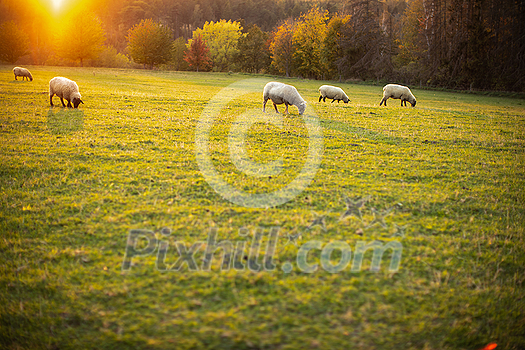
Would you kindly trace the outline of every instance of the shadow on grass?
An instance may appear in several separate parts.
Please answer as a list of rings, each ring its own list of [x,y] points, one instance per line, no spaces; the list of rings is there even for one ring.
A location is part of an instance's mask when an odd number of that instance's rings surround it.
[[[354,134],[362,138],[377,142],[388,144],[398,145],[407,142],[404,138],[393,136],[383,134],[375,131],[369,130],[365,128],[352,126],[348,124],[343,122],[325,119],[320,119],[321,126],[324,128],[349,134]]]
[[[83,129],[83,123],[84,111],[77,109],[63,109],[57,110],[49,109],[47,120],[47,125],[49,130],[54,134],[68,134],[74,132],[79,131]]]

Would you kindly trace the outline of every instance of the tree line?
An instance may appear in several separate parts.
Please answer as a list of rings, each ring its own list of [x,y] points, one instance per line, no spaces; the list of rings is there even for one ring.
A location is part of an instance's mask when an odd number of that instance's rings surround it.
[[[81,11],[69,13],[59,26],[53,26],[44,9],[14,0],[0,0],[0,60],[13,63],[21,57],[31,64],[68,64],[110,66],[130,66],[139,64],[147,68],[159,67],[164,69],[260,72],[315,79],[396,81],[402,83],[464,89],[482,89],[523,91],[525,86],[525,3],[518,0],[350,0],[328,1],[278,0],[159,0],[146,2],[139,0],[95,0],[85,2]]]

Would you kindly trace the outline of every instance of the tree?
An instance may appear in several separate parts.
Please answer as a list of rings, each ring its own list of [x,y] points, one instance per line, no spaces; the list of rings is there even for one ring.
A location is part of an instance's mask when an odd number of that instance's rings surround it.
[[[146,19],[131,28],[128,32],[127,41],[128,39],[128,49],[133,60],[137,63],[142,64],[146,67],[153,69],[154,65],[166,63],[170,60],[172,52],[172,47],[171,30],[167,27],[150,19]]]
[[[346,59],[343,53],[342,40],[343,42],[343,36],[340,29],[349,21],[350,16],[342,17],[338,15],[334,15],[330,20],[327,26],[327,31],[324,40],[322,41],[321,54],[321,60],[324,67],[329,78],[336,77],[341,80],[346,63]]]
[[[144,1],[138,0],[126,0],[122,5],[122,7],[118,13],[120,21],[118,22],[124,25],[126,29],[131,27],[137,24],[142,20],[146,18],[150,18],[154,16],[152,9],[153,4],[150,4]]]
[[[175,70],[187,70],[188,66],[187,62],[184,59],[186,55],[187,49],[185,41],[183,37],[180,37],[173,42],[172,51],[172,58],[173,66]]]
[[[21,57],[29,53],[29,40],[26,34],[21,30],[18,27],[14,22],[10,21],[11,22],[6,22],[0,25],[0,60],[13,64]]]
[[[197,72],[200,70],[206,70],[211,63],[211,60],[208,55],[209,51],[205,43],[200,35],[196,37],[188,43],[188,49],[185,55],[184,59],[190,66],[195,68]]]
[[[234,57],[238,54],[238,48],[237,46],[239,38],[242,36],[240,23],[223,20],[216,22],[206,22],[202,29],[198,28],[193,32],[193,38],[201,36],[209,50],[209,56],[212,62],[213,69],[219,71],[229,71],[235,69]],[[192,40],[190,40],[190,47]]]
[[[294,52],[293,35],[295,24],[292,20],[288,20],[281,24],[274,33],[270,46],[271,57],[272,59],[272,64],[277,71],[284,73],[288,78],[291,74],[293,69],[293,56]]]
[[[388,49],[387,37],[380,24],[381,22],[380,16],[382,9],[382,4],[372,0],[365,0],[353,4],[351,15],[350,19],[341,27],[342,42],[341,43],[346,63],[346,74],[353,77],[358,77],[363,79],[376,78],[378,79],[391,70],[391,58]]]
[[[425,26],[423,3],[421,0],[418,0],[410,2],[409,7],[405,10],[403,18],[403,24],[399,48],[400,50],[398,60],[407,63],[418,60],[422,57],[425,50],[423,44],[425,42],[423,35],[424,24]]]
[[[268,34],[262,31],[258,26],[254,24],[249,29],[246,35],[239,38],[238,45],[238,53],[236,57],[236,61],[239,67],[243,71],[257,73],[262,69],[269,66],[271,62],[268,44]]]
[[[97,58],[98,54],[104,49],[105,33],[98,18],[92,14],[82,12],[74,15],[61,27],[61,31],[57,34],[56,41],[57,56],[75,61],[79,60],[82,67],[84,60]]]
[[[326,35],[326,22],[328,18],[328,12],[319,10],[319,8],[314,7],[307,13],[302,15],[293,34],[293,38],[296,48],[293,56],[298,73],[307,77],[318,78],[322,77],[324,70],[321,61],[321,45]]]

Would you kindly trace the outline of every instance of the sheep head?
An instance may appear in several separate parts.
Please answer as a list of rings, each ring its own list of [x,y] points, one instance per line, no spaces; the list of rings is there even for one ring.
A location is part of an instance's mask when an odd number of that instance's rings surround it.
[[[307,103],[305,102],[307,101],[302,101],[301,103],[297,105],[298,110],[300,115],[302,115],[304,112],[306,108]]]
[[[78,107],[80,103],[84,104],[83,102],[80,98],[76,97],[72,99],[72,103],[74,107],[74,108],[78,108]]]

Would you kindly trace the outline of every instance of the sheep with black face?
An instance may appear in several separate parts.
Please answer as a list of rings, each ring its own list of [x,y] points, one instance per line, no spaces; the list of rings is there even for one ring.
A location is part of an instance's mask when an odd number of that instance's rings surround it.
[[[32,75],[28,69],[20,67],[16,67],[12,69],[15,77],[15,80],[17,80],[17,77],[22,77],[22,81],[26,79],[30,81],[33,81],[33,79]]]
[[[53,96],[55,95],[59,97],[61,101],[63,106],[66,107],[64,100],[68,101],[67,107],[71,107],[78,108],[79,104],[84,103],[81,99],[78,86],[75,82],[69,79],[62,77],[55,77],[49,81],[49,88],[50,104],[52,107],[54,106],[52,100]]]

